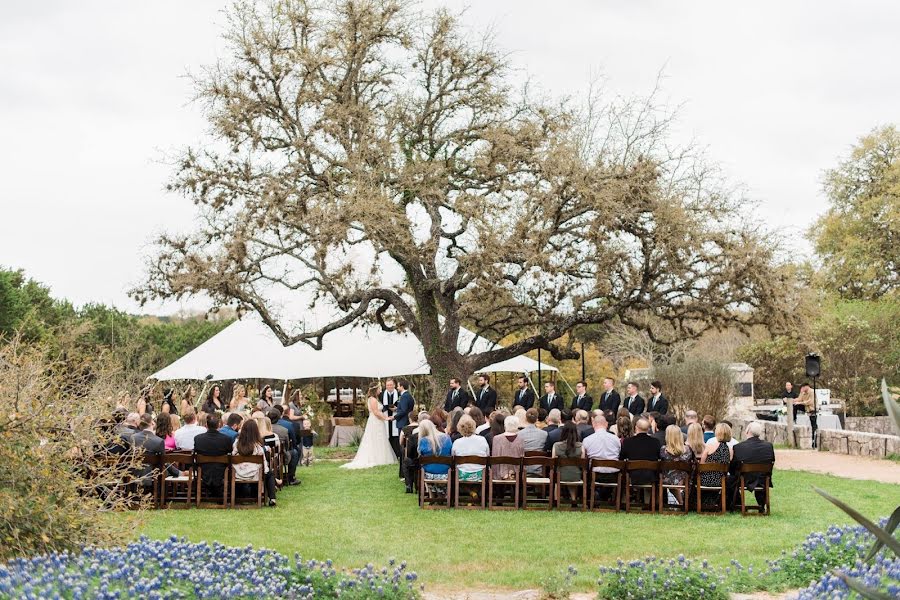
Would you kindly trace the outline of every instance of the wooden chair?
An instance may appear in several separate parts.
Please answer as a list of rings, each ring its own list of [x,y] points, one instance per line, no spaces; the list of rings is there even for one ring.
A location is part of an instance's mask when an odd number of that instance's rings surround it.
[[[257,507],[261,507],[264,496],[264,480],[265,476],[264,471],[264,457],[261,455],[244,456],[236,455],[231,457],[230,463],[231,467],[230,472],[230,491],[231,507],[234,508],[236,503],[236,465],[241,464],[254,464],[259,465],[256,479],[252,480],[244,480],[239,483],[256,483],[257,487]]]
[[[773,464],[769,463],[759,463],[755,464],[747,463],[741,463],[738,473],[738,486],[737,490],[740,495],[741,509],[742,516],[748,515],[752,511],[756,511],[759,516],[769,516],[771,511],[770,502],[770,493],[771,481],[773,470]],[[760,485],[764,487],[765,493],[765,499],[763,504],[747,505],[745,496],[747,492],[755,493]],[[751,487],[746,486],[745,475],[753,475],[758,477],[757,487]]]
[[[195,468],[193,452],[177,451],[162,454],[162,464],[163,478],[161,488],[161,504],[165,505],[167,500],[184,502],[189,506],[192,500]],[[180,476],[169,475],[167,470],[170,465],[175,465],[181,472]],[[173,493],[167,492],[170,485]]]
[[[728,465],[720,463],[705,463],[698,464],[696,472],[696,510],[698,514],[717,514],[721,515],[725,514],[726,508],[726,477],[728,470]],[[721,501],[717,511],[704,511],[702,501],[702,491],[710,492],[715,491],[719,492]],[[712,486],[702,486],[702,473],[718,473],[720,476],[720,485]]]
[[[521,482],[522,478],[522,458],[512,457],[491,457],[490,462],[490,476],[488,486],[488,509],[509,510],[516,510],[519,506]],[[512,488],[514,500],[512,505],[498,505],[494,503],[494,491],[495,487],[506,489],[507,488]],[[515,467],[515,477],[512,479],[500,479],[496,477],[495,468],[499,466],[510,466]]]
[[[459,509],[474,509],[478,508],[482,509],[486,508],[487,482],[490,476],[488,465],[489,465],[489,458],[477,456],[454,456],[455,485],[453,497],[454,499],[453,507]],[[459,477],[459,467],[462,465],[479,465],[484,467],[480,481],[462,481]],[[480,505],[460,505],[460,492],[463,486],[477,486],[479,490]]]
[[[143,467],[141,476],[138,481],[140,489],[144,487],[143,481],[149,478],[152,480],[151,487],[151,501],[154,508],[158,508],[161,506],[160,501],[161,496],[160,491],[162,476],[162,455],[146,452],[142,455],[142,461]],[[142,474],[148,468],[149,472]],[[142,494],[144,489],[141,489]]]
[[[422,456],[419,460],[419,502],[420,508],[452,508],[451,493],[453,486],[454,461],[452,457],[438,456]],[[426,482],[425,473],[425,467],[429,465],[445,465],[449,467],[446,480],[429,480]],[[444,487],[445,491],[444,495],[429,495],[426,490],[426,483],[432,488]]]
[[[691,478],[694,468],[692,462],[684,461],[662,461],[659,465],[659,479],[658,488],[659,492],[658,507],[658,511],[662,514],[687,514],[690,503],[690,495],[689,491]],[[664,480],[666,474],[673,471],[683,473],[684,479],[684,483],[680,485],[666,484]],[[669,490],[677,497],[680,493],[681,499],[681,503],[673,506],[668,504],[667,498]]]
[[[220,464],[225,465],[223,484],[223,494],[221,500],[221,505],[224,509],[228,507],[228,498],[230,469],[228,467],[231,459],[231,455],[210,456],[195,454],[195,461],[197,466],[196,481],[196,506],[199,507],[203,499],[203,495],[202,490],[203,486],[202,477],[203,465]]]
[[[554,498],[556,507],[562,510],[562,488],[574,489],[581,488],[581,503],[578,509],[584,511],[587,507],[587,479],[585,471],[586,464],[586,460],[582,458],[569,458],[557,457],[555,467],[556,472]],[[578,467],[581,472],[580,480],[575,481],[561,481],[560,473],[562,467]],[[570,510],[575,510],[577,506],[573,503]]]
[[[656,512],[656,507],[659,461],[643,460],[627,460],[625,463],[625,512],[631,511],[631,500],[633,491],[641,491],[642,495],[646,490],[650,492],[650,497],[649,512]],[[634,484],[632,481],[634,471],[652,471],[652,478],[650,483],[640,484]],[[648,507],[645,501],[642,500],[640,507],[641,512],[646,511]]]
[[[535,494],[532,504],[535,504],[534,508],[546,507],[548,509],[553,509],[553,486],[555,471],[555,459],[543,455],[531,456],[526,455],[523,459],[523,477],[522,508],[529,509],[529,503],[528,494],[530,487],[541,494]],[[541,476],[528,475],[526,468],[530,466],[541,467]]]
[[[591,476],[590,493],[590,510],[598,512],[616,512],[620,510],[621,502],[621,495],[625,465],[625,461],[615,460],[594,459],[590,461]],[[599,489],[614,488],[613,501],[610,506],[604,507],[596,507],[596,493]],[[593,470],[601,467],[618,469],[617,473],[598,473]],[[609,476],[610,479],[614,478],[616,482],[604,481],[604,475]]]

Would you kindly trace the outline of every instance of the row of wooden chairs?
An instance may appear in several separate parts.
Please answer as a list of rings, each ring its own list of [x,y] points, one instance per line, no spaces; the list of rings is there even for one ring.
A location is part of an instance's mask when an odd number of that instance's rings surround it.
[[[152,503],[154,508],[166,507],[172,503],[200,506],[203,501],[214,501],[222,507],[235,507],[237,499],[236,488],[237,483],[248,483],[256,486],[256,505],[262,506],[265,496],[264,476],[262,467],[264,463],[262,455],[244,456],[227,455],[213,456],[202,455],[189,451],[175,451],[162,454],[146,453],[143,458],[144,465],[152,469],[148,477],[152,477]],[[203,469],[214,464],[225,465],[224,476],[223,495],[211,498],[205,496],[202,481]],[[234,467],[240,464],[249,464],[260,465],[259,474],[255,480],[236,482]],[[169,475],[169,466],[173,466],[182,472],[179,476]],[[280,468],[280,460],[276,455],[273,459],[273,468]]]
[[[564,508],[562,489],[568,488],[574,497],[580,495],[580,502],[571,501],[571,509],[598,511],[632,511],[634,506],[643,512],[685,514],[690,510],[693,492],[696,500],[694,507],[699,514],[724,514],[726,510],[728,464],[674,461],[614,460],[571,458],[553,458],[531,454],[523,458],[505,457],[420,457],[419,502],[422,508],[483,508],[493,509]],[[738,491],[742,516],[755,512],[761,515],[770,515],[770,487],[773,464],[741,464],[738,476]],[[748,476],[760,479],[765,495],[764,503],[747,504],[746,494],[757,490],[747,485]],[[480,481],[463,481],[458,476],[459,468],[465,465],[483,470]],[[445,479],[425,479],[426,466],[441,465],[447,467],[449,476]],[[582,474],[576,481],[563,481],[560,477],[561,468],[578,467]],[[479,503],[461,502],[460,493],[466,487],[475,489]],[[671,472],[682,472],[681,486],[665,483],[665,475]],[[702,486],[703,474],[716,473],[719,484],[712,486]],[[634,483],[633,478],[637,471],[653,474],[649,483]],[[515,476],[509,480],[495,476],[500,466],[504,472],[512,469]],[[609,502],[598,502],[596,493],[602,489],[609,497]],[[497,501],[498,493],[505,498],[508,492],[513,500],[512,505]],[[704,493],[717,499],[715,505],[703,504]],[[597,468],[613,471],[608,473],[596,473]],[[668,501],[669,493],[677,500],[674,504]],[[638,494],[642,498],[638,503],[633,500]]]

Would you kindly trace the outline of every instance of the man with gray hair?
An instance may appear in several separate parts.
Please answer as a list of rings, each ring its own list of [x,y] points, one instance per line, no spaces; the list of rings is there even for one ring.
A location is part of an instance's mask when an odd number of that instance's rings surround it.
[[[686,411],[684,416],[685,424],[681,428],[683,434],[687,436],[687,431],[690,424],[699,423],[699,417],[697,412],[693,410]]]
[[[775,458],[773,445],[762,438],[764,428],[760,421],[752,421],[745,427],[745,440],[733,446],[733,457],[729,470],[729,476],[727,480],[728,498],[732,509],[740,503],[739,492],[739,472],[742,464],[774,464]],[[747,474],[745,478],[746,489],[753,489],[758,504],[762,504],[765,500],[764,478],[757,474]],[[768,483],[771,485],[771,478]]]

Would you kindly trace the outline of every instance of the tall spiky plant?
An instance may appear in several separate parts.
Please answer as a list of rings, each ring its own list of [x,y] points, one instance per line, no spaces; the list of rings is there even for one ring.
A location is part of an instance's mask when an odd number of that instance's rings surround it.
[[[865,559],[867,563],[873,561],[881,549],[887,546],[895,555],[900,556],[900,541],[894,536],[894,532],[900,523],[900,505],[894,510],[885,527],[881,528],[854,509],[845,503],[831,496],[819,488],[814,488],[816,492],[844,511],[873,534],[876,539]],[[869,587],[839,571],[834,573],[845,582],[848,587],[864,598],[875,600],[892,600],[891,596]],[[893,418],[896,430],[900,435],[900,405],[893,399],[886,382],[883,378],[880,386],[887,413]]]

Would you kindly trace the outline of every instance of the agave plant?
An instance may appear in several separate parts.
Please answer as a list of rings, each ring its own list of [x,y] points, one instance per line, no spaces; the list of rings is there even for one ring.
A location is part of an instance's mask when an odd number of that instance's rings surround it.
[[[819,488],[814,488],[816,492],[844,511],[873,534],[876,539],[865,559],[867,563],[871,563],[882,549],[886,547],[900,558],[900,541],[894,536],[894,532],[900,523],[900,505],[894,510],[885,527],[881,528],[863,515],[845,503],[831,496]],[[834,573],[843,580],[848,587],[864,598],[875,600],[890,600],[894,598],[868,586],[840,571]],[[896,430],[900,435],[900,405],[892,397],[885,380],[881,381],[881,390],[887,414],[893,418]]]

